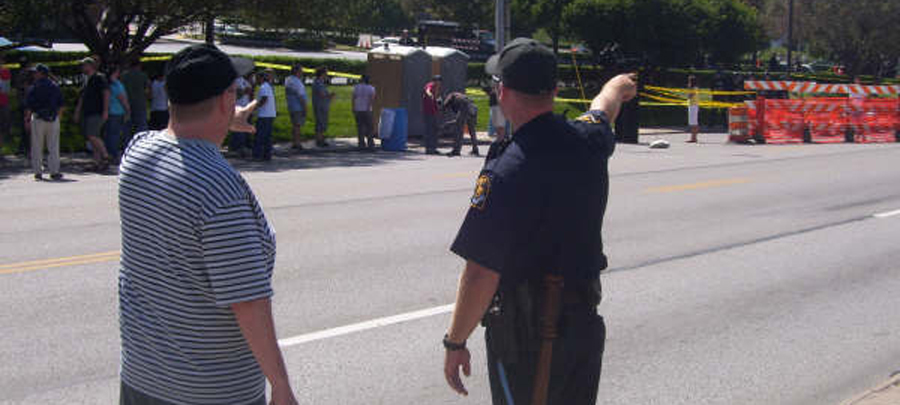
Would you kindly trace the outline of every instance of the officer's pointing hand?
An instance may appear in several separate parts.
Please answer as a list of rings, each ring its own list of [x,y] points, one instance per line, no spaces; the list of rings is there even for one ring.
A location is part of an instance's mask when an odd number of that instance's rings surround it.
[[[637,96],[637,81],[638,77],[636,73],[629,73],[627,74],[622,74],[618,75],[609,81],[606,86],[612,86],[612,87],[620,97],[621,102],[628,102]]]
[[[452,389],[461,395],[467,396],[468,392],[462,382],[460,376],[459,370],[461,366],[463,373],[467,378],[470,374],[470,354],[468,349],[464,348],[460,350],[446,350],[445,367],[444,371],[446,381]]]

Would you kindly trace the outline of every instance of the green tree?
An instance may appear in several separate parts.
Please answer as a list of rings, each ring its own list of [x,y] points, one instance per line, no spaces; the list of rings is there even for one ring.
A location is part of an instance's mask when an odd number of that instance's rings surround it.
[[[811,51],[820,56],[845,64],[848,74],[880,74],[895,67],[900,56],[900,32],[897,28],[897,21],[900,21],[900,2],[879,0],[857,0],[853,1],[831,0],[798,0],[796,20],[800,22],[798,30],[801,41],[809,45]]]
[[[700,28],[703,14],[695,2],[684,0],[577,0],[564,12],[564,17],[573,34],[585,42],[595,53],[614,46],[633,56],[639,56],[656,65],[690,65],[699,59],[701,52],[701,39]]]
[[[590,48],[596,52],[615,46],[628,55],[642,58],[654,65],[677,66],[695,65],[703,62],[706,56],[717,62],[733,62],[745,54],[754,51],[761,41],[762,34],[755,10],[737,0],[577,0],[564,11],[564,21],[574,35],[587,43]]]
[[[545,29],[552,41],[554,52],[558,52],[559,42],[567,32],[563,19],[566,9],[576,0],[515,0],[512,4],[512,28],[516,36],[530,36],[539,29]]]
[[[24,32],[36,32],[40,34],[49,26],[61,27],[87,46],[91,53],[99,56],[104,67],[125,62],[136,58],[148,47],[162,36],[175,32],[178,28],[195,21],[204,21],[207,16],[221,14],[233,9],[235,0],[77,0],[66,1],[44,0],[4,0],[0,23],[9,22],[11,27],[16,27]],[[39,20],[33,16],[43,16]]]
[[[765,45],[765,35],[756,9],[742,2],[733,0],[708,0],[709,13],[705,20],[703,36],[703,51],[714,61],[722,63],[731,63],[738,62],[743,56],[753,52]]]

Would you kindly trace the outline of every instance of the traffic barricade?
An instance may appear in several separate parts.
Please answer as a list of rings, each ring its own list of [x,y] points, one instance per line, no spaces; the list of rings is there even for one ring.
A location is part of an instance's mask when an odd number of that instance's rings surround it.
[[[847,134],[849,127],[849,117],[847,111],[847,98],[814,98],[805,100],[804,106],[805,120],[810,136],[809,138],[812,143],[844,143],[847,139]]]
[[[742,143],[747,142],[750,138],[748,115],[748,107],[733,107],[729,109],[729,141],[732,142]]]
[[[775,100],[765,100],[765,124],[764,135],[766,143],[777,144],[794,144],[803,143],[804,133],[804,119],[802,110],[803,100],[787,100],[777,99]]]
[[[851,117],[851,123],[853,131],[853,140],[857,143],[884,143],[897,141],[897,121],[898,99],[866,99],[864,100],[854,100],[850,102]]]

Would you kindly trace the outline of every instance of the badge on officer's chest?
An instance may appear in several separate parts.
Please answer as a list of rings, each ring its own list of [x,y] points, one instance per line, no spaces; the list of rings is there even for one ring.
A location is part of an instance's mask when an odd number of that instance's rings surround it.
[[[471,199],[471,207],[481,210],[485,208],[486,203],[491,187],[491,180],[489,174],[482,174],[477,180],[474,194]]]

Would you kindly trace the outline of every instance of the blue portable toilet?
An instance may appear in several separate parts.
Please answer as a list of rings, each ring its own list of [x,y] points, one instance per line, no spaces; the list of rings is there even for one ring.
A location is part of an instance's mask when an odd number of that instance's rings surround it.
[[[407,151],[408,126],[408,114],[406,109],[402,108],[391,108],[393,109],[384,108],[382,112],[379,123],[379,136],[381,140],[382,149],[386,151]]]

